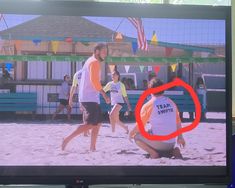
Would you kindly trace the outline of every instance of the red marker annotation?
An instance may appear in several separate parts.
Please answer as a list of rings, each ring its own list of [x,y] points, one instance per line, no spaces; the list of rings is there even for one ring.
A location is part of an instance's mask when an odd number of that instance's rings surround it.
[[[197,127],[200,121],[201,117],[201,105],[197,95],[192,87],[179,78],[176,78],[175,80],[171,82],[155,88],[151,88],[144,91],[142,95],[140,97],[136,105],[135,115],[137,124],[140,132],[144,137],[150,140],[152,140],[165,141],[176,137],[185,132],[191,131],[192,130]],[[163,91],[176,86],[180,86],[183,87],[188,91],[192,98],[194,102],[195,106],[195,119],[191,124],[176,131],[167,135],[151,135],[145,131],[145,129],[140,116],[141,109],[146,98],[151,94],[155,94],[162,91]]]

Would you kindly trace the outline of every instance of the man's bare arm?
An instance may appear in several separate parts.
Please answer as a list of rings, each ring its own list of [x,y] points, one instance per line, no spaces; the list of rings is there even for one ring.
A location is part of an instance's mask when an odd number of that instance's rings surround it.
[[[177,142],[180,146],[181,147],[185,147],[186,143],[182,134],[180,134],[179,136],[178,134]],[[177,122],[177,130],[180,130],[182,128],[181,123],[182,122]]]
[[[110,99],[106,94],[102,88],[100,91],[99,91],[105,100],[106,103],[109,104],[111,102]]]

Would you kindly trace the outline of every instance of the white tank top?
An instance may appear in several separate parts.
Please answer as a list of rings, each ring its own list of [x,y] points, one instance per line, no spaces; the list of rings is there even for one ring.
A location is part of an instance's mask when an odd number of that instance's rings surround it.
[[[91,58],[88,58],[84,65],[82,69],[81,80],[79,86],[79,102],[95,102],[100,104],[99,92],[94,88],[91,82],[90,77],[90,72],[89,67],[90,69],[90,64],[95,61],[99,61],[93,56],[89,57]],[[97,74],[101,75],[101,72],[99,71],[97,71]]]
[[[155,102],[154,100],[153,108],[149,121],[151,125],[151,130],[153,134],[153,135],[157,135],[162,136],[167,135],[176,131],[177,129],[177,125],[176,114],[178,113],[175,105],[168,97],[162,96],[158,96],[160,97],[156,97]],[[163,142],[169,143],[173,143],[175,142],[175,138]]]

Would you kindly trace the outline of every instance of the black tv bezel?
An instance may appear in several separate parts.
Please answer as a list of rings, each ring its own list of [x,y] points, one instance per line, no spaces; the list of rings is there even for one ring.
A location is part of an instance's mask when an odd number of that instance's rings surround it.
[[[225,184],[230,181],[231,173],[231,156],[232,134],[232,74],[231,51],[231,7],[219,6],[180,5],[158,4],[138,4],[118,3],[63,1],[54,1],[6,0],[1,0],[0,12],[4,14],[20,14],[43,15],[89,16],[131,17],[162,18],[191,19],[202,19],[225,20],[226,26],[226,107],[227,111],[226,115],[227,167],[209,166],[170,166],[160,167],[120,166],[116,167],[112,166],[86,166],[88,167],[80,166],[30,166],[26,167],[22,166],[0,166],[0,184],[115,184],[144,184],[165,183],[169,184],[176,183],[218,183]]]

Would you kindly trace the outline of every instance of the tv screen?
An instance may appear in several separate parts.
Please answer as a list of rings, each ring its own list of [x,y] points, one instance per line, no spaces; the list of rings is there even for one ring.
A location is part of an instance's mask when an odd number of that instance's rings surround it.
[[[98,184],[115,183],[185,183],[225,183],[229,181],[230,170],[231,112],[231,68],[230,7],[189,6],[101,3],[69,2],[32,2],[26,1],[13,3],[6,1],[0,9],[0,120],[0,183]]]

